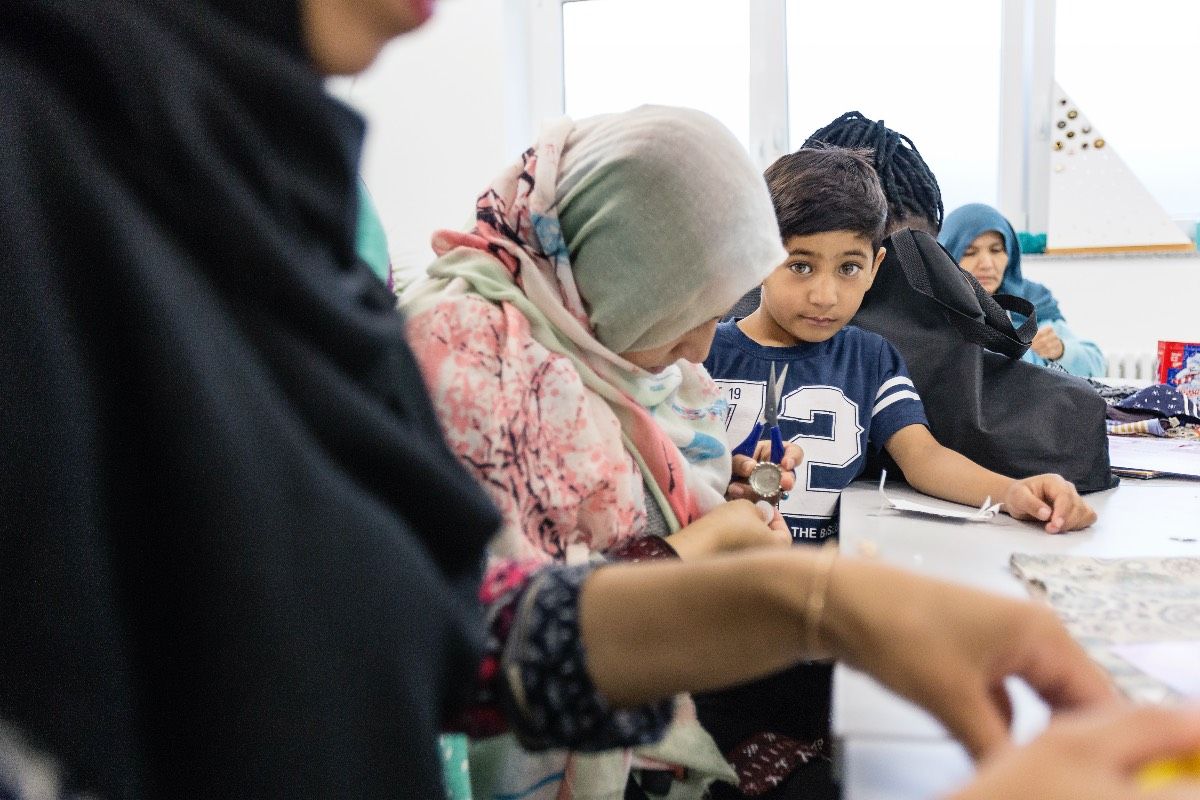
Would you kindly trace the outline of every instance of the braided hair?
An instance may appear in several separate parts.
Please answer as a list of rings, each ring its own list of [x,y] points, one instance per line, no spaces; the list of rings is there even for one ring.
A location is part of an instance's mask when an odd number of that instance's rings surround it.
[[[911,139],[885,126],[883,121],[874,121],[855,111],[845,113],[809,136],[802,146],[806,148],[821,144],[850,148],[871,150],[874,154],[873,165],[880,179],[888,205],[886,232],[890,233],[898,228],[932,226],[931,234],[940,231],[944,213],[940,189],[932,172],[921,156]]]

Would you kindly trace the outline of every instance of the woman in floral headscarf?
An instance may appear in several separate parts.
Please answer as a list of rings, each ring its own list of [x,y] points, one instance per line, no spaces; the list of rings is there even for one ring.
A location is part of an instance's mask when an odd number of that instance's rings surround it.
[[[787,545],[787,532],[770,529],[749,504],[725,504],[733,464],[724,434],[726,402],[702,367],[719,315],[784,257],[770,201],[761,177],[731,133],[700,111],[645,106],[631,112],[550,125],[536,145],[478,198],[476,227],[469,233],[439,232],[433,243],[441,258],[430,267],[428,279],[404,294],[409,331],[451,446],[483,483],[504,513],[505,527],[491,548],[496,557],[573,561],[597,553],[628,557],[696,555],[757,545]],[[694,773],[730,777],[722,759],[704,735],[705,745],[687,765]],[[590,796],[577,771],[574,797]]]

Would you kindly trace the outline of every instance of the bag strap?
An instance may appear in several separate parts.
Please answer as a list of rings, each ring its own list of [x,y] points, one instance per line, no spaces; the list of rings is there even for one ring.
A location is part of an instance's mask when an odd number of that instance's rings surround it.
[[[937,296],[933,290],[925,260],[911,230],[905,229],[889,237],[896,252],[906,279],[914,290],[936,303],[947,312],[949,320],[967,340],[1014,359],[1020,359],[1029,348],[1037,328],[1036,316],[1033,305],[1022,298],[1009,295],[991,296],[969,273],[963,272],[973,290],[984,316],[984,322],[951,306]],[[1016,330],[1006,312],[1010,310],[1027,315],[1027,320]]]
[[[1025,298],[1015,295],[997,293],[989,297],[997,306],[1006,312],[1014,312],[1025,316],[1025,321],[1015,331],[1015,335],[1022,340],[1031,342],[1038,329],[1038,321],[1036,315],[1036,309],[1033,303]],[[986,296],[986,292],[972,276],[968,275],[974,283]],[[1006,316],[1011,327],[1011,317]]]

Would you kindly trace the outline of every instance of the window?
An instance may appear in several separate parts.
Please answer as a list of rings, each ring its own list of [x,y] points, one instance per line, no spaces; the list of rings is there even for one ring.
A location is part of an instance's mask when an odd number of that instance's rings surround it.
[[[562,4],[565,112],[575,118],[624,110],[645,103],[687,106],[707,111],[728,126],[745,146],[749,143],[748,57],[749,47],[749,0],[576,0]]]
[[[1192,0],[1157,0],[1150,9],[1145,5],[1099,4],[1082,0],[1058,0],[1055,29],[1056,79],[1150,192],[1172,217],[1191,219],[1200,218],[1200,152],[1195,145],[1200,124],[1200,110],[1191,84],[1200,73],[1200,53],[1194,40],[1200,28],[1200,5]]]
[[[1001,42],[1001,2],[972,2],[864,0],[851,4],[819,3],[808,0],[787,0],[787,54],[790,140],[792,149],[798,148],[809,134],[846,111],[856,110],[910,137],[939,180],[947,212],[969,201],[996,204]]]

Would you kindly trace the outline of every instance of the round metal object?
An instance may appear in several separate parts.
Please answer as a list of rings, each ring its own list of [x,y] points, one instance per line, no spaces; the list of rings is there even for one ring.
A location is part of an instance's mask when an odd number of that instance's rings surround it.
[[[1078,114],[1077,110],[1072,109],[1067,112],[1067,116],[1069,119],[1073,119],[1077,118]]]
[[[1094,143],[1094,148],[1103,148],[1105,145],[1105,140],[1102,138],[1097,138]]]
[[[764,461],[756,464],[748,479],[748,483],[751,489],[762,498],[769,501],[774,501],[780,495],[782,486],[782,469],[776,463]]]

